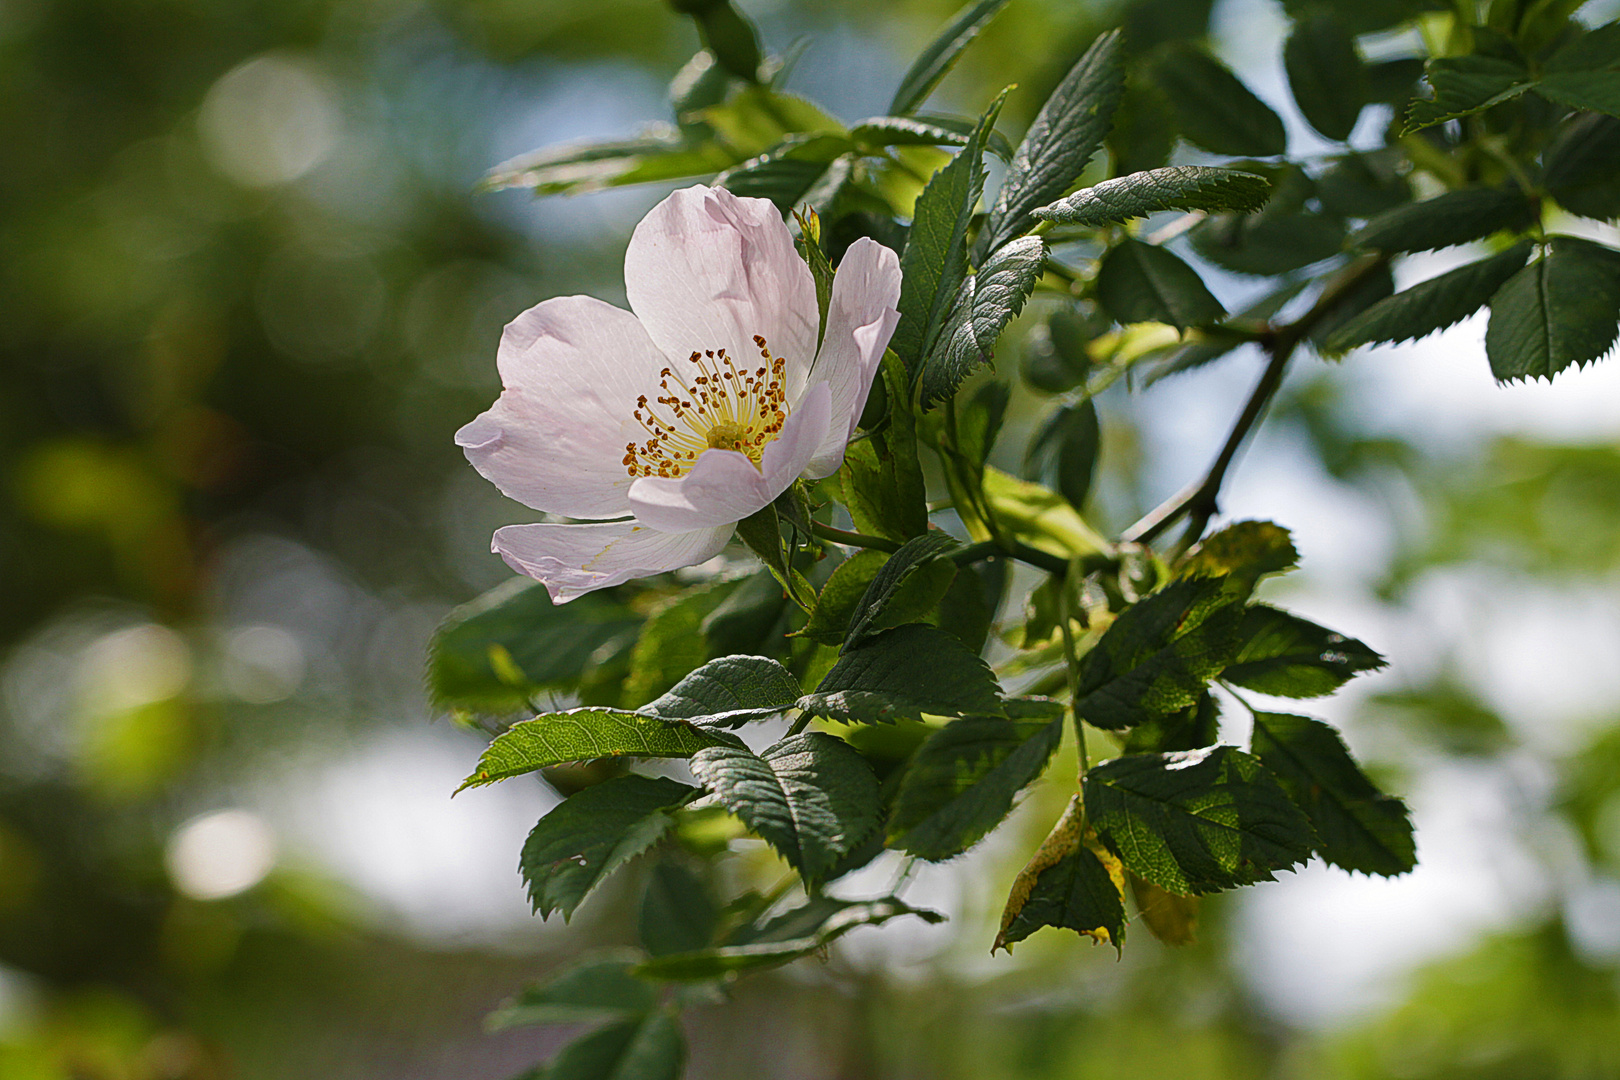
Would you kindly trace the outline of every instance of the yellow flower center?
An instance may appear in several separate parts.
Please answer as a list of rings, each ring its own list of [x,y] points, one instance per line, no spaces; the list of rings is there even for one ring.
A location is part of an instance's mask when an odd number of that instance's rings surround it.
[[[687,372],[665,367],[660,374],[661,393],[651,400],[645,395],[638,397],[633,416],[649,437],[643,442],[627,442],[623,462],[630,477],[657,476],[672,478],[685,475],[704,451],[714,448],[743,452],[758,469],[765,446],[777,437],[790,410],[786,407],[785,358],[773,357],[765,337],[754,335],[763,363],[751,368],[739,365],[724,349],[693,352],[687,361],[692,370]]]

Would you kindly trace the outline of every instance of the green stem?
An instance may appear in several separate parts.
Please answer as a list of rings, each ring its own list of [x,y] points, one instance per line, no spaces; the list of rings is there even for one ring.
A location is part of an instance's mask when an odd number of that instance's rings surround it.
[[[899,550],[901,544],[885,538],[839,529],[816,520],[812,519],[810,523],[811,532],[818,538],[847,546],[873,549],[892,553]]]
[[[813,718],[811,713],[805,712],[801,712],[790,727],[784,737],[785,738],[791,737],[800,734],[806,729]]]
[[[1070,713],[1073,719],[1076,733],[1079,762],[1079,775],[1082,780],[1089,768],[1088,755],[1083,721],[1075,708],[1079,683],[1079,660],[1076,650],[1071,621],[1071,596],[1076,582],[1064,581],[1059,594],[1059,620],[1064,648],[1070,698]]]

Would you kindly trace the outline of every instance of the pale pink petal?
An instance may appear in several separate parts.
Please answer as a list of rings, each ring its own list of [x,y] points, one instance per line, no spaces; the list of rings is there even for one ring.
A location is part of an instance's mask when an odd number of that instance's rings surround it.
[[[759,469],[741,452],[713,448],[704,452],[685,476],[678,478],[642,477],[633,484],[628,498],[638,520],[653,527],[673,531],[706,528],[739,521],[766,507],[802,474],[816,449],[825,439],[830,416],[830,392],[824,384],[817,384],[787,418],[777,438],[765,447]]]
[[[626,253],[625,278],[629,303],[659,347],[672,358],[686,358],[694,351],[726,349],[739,365],[757,364],[761,353],[753,337],[764,336],[773,357],[785,358],[790,381],[803,377],[815,355],[819,315],[812,277],[776,207],[767,200],[734,196],[728,191],[699,185],[675,192],[653,209],[635,229]]]
[[[668,363],[633,314],[590,297],[572,296],[550,299],[524,312],[505,328],[496,361],[506,389],[493,407],[458,431],[455,438],[472,464],[505,494],[534,508],[573,517],[606,518],[627,514],[626,494],[632,481],[622,461],[639,394],[657,394],[660,370]]]
[[[662,532],[632,521],[585,524],[528,524],[503,527],[495,532],[492,548],[516,571],[543,582],[554,602],[562,603],[597,589],[705,561],[722,551],[733,532],[731,526],[677,533]]]
[[[851,244],[837,271],[830,300],[826,330],[811,378],[829,385],[832,393],[832,417],[828,433],[805,472],[817,480],[836,471],[863,409],[883,355],[899,318],[897,308],[901,279],[898,257],[889,249],[866,237]]]

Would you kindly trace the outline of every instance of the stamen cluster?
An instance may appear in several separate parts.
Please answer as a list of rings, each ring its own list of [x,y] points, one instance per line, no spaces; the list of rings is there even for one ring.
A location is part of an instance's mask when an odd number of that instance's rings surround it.
[[[786,405],[785,357],[773,357],[765,337],[756,334],[753,339],[765,363],[753,368],[740,367],[725,349],[693,351],[687,361],[696,370],[689,381],[676,368],[666,367],[659,373],[662,392],[651,400],[643,394],[637,400],[633,416],[650,437],[643,443],[627,442],[623,462],[630,477],[657,476],[669,478],[684,476],[704,451],[714,448],[742,451],[758,467],[765,445],[777,437],[790,410]]]

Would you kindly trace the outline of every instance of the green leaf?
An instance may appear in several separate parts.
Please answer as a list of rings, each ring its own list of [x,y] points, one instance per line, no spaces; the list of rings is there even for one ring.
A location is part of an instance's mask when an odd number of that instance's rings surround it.
[[[1206,365],[1226,355],[1251,340],[1246,334],[1229,332],[1221,326],[1204,330],[1189,330],[1181,344],[1168,348],[1145,379],[1144,386],[1150,386],[1161,379]],[[1225,325],[1242,330],[1267,324],[1277,313],[1304,290],[1308,282],[1301,281],[1281,287],[1265,295],[1231,316]]]
[[[956,567],[946,556],[960,545],[949,535],[939,531],[932,531],[906,543],[887,560],[871,581],[860,601],[846,637],[846,646],[856,647],[885,630],[907,623],[917,622],[935,607],[955,576]]]
[[[1018,479],[993,467],[985,467],[983,489],[986,500],[999,525],[1017,540],[1066,559],[1111,552],[1110,545],[1091,528],[1071,503],[1059,494],[1039,485]]]
[[[823,732],[806,732],[783,740],[758,755],[737,747],[712,747],[692,756],[692,772],[753,832],[767,841],[810,883],[820,882],[835,864],[880,825],[879,783],[865,759],[844,741]]]
[[[1166,47],[1152,67],[1154,82],[1164,91],[1175,112],[1182,134],[1190,141],[1214,153],[1246,157],[1282,156],[1287,150],[1286,130],[1277,114],[1249,90],[1231,71],[1202,48],[1181,41]]]
[[[1010,579],[1010,567],[1008,559],[992,558],[961,567],[938,606],[935,625],[958,638],[973,652],[980,653],[984,648],[996,614],[999,610]]]
[[[1000,432],[1011,397],[1011,386],[1001,381],[988,381],[981,384],[965,404],[959,409],[954,448],[969,471],[968,476],[976,481],[980,478]]]
[[[1370,220],[1348,240],[1354,246],[1393,252],[1414,252],[1432,250],[1469,242],[1505,229],[1517,230],[1527,227],[1532,221],[1530,205],[1521,192],[1488,188],[1465,188],[1389,210]]]
[[[1408,110],[1404,134],[1476,112],[1519,96],[1533,87],[1528,71],[1517,61],[1491,56],[1469,55],[1465,56],[1430,59],[1426,65],[1426,77],[1434,92],[1432,98],[1414,100]]]
[[[1395,288],[1393,273],[1387,262],[1367,267],[1358,262],[1353,262],[1325,275],[1322,280],[1322,295],[1334,295],[1336,300],[1307,331],[1304,339],[1320,352],[1331,355],[1323,344],[1343,327],[1366,311],[1394,294]]]
[[[1310,698],[1332,693],[1355,675],[1385,667],[1385,659],[1358,640],[1346,637],[1293,614],[1257,603],[1246,610],[1237,631],[1241,643],[1222,675],[1225,680],[1262,693],[1293,698]]]
[[[849,136],[864,149],[875,150],[892,146],[964,146],[971,134],[906,116],[882,116],[863,120],[852,126]]]
[[[1294,99],[1301,112],[1316,130],[1333,141],[1342,142],[1348,139],[1367,99],[1366,74],[1352,36],[1336,13],[1328,7],[1313,7],[1299,17],[1284,47],[1285,68]]]
[[[1110,130],[1112,115],[1125,89],[1122,35],[1116,30],[1100,35],[1049,96],[1015,152],[976,250],[981,259],[1032,227],[1031,211],[1058,198],[1078,180]]]
[[[1289,571],[1298,565],[1299,557],[1288,529],[1268,521],[1246,520],[1233,523],[1203,539],[1181,564],[1179,572],[1183,577],[1228,575],[1231,582],[1239,584],[1248,592],[1260,577]]]
[[[667,691],[686,674],[709,658],[708,645],[701,632],[703,621],[739,586],[739,579],[699,585],[677,594],[660,603],[646,619],[630,657],[630,672],[624,683],[619,704],[626,709],[638,708]]]
[[[519,187],[532,189],[537,195],[577,193],[642,183],[711,175],[735,163],[739,157],[714,142],[690,142],[682,138],[654,137],[623,141],[547,148],[509,160],[490,171],[479,185],[480,192]]]
[[[745,87],[720,104],[702,110],[697,116],[711,126],[724,143],[735,152],[733,162],[763,154],[790,137],[821,133],[844,136],[848,133],[839,121],[813,103],[801,97],[760,85]]]
[[[745,577],[701,622],[699,630],[708,645],[710,655],[749,653],[763,655],[785,655],[789,647],[786,637],[788,599],[780,584],[768,570],[761,570]]]
[[[1315,850],[1327,861],[1344,869],[1385,876],[1400,875],[1413,869],[1416,862],[1413,827],[1405,804],[1400,800],[1382,793],[1367,779],[1333,728],[1313,719],[1287,714],[1255,713],[1252,749],[1308,817],[1316,832]]]
[[[567,1045],[541,1074],[544,1080],[679,1080],[685,1057],[685,1044],[678,1022],[667,1013],[655,1012],[644,1017],[612,1024],[584,1036]]]
[[[651,868],[639,913],[638,932],[641,943],[650,955],[656,956],[693,951],[707,947],[712,943],[719,925],[720,913],[709,893],[706,882],[680,863],[665,858]]]
[[[916,59],[903,77],[888,108],[890,115],[901,116],[914,112],[955,64],[960,55],[989,22],[1006,4],[1007,0],[975,0],[964,7]]]
[[[898,305],[900,319],[891,341],[891,348],[900,357],[914,380],[926,358],[930,355],[968,271],[968,233],[984,182],[983,150],[987,133],[993,126],[1007,95],[1005,90],[987,110],[964,148],[932,177],[916,201],[913,219],[901,259],[902,289]]]
[[[556,806],[537,823],[524,844],[520,865],[534,909],[544,917],[560,910],[567,921],[592,889],[615,870],[659,840],[673,823],[668,811],[694,792],[691,787],[672,780],[632,774],[616,777],[580,791]]]
[[[1057,491],[1077,510],[1083,509],[1095,472],[1100,442],[1100,425],[1094,402],[1089,398],[1076,405],[1064,405],[1053,411],[1037,430],[1028,447],[1025,464],[1026,476]]]
[[[858,552],[834,569],[820,593],[801,635],[822,644],[833,646],[842,644],[869,585],[888,559],[884,552],[867,549]]]
[[[1358,35],[1391,27],[1414,19],[1423,12],[1437,10],[1450,10],[1446,0],[1359,0],[1355,3],[1335,3],[1332,8],[1344,19],[1349,31]],[[1297,18],[1315,9],[1324,0],[1284,0],[1283,7],[1290,17]]]
[[[1101,854],[1082,843],[1039,872],[1028,895],[998,936],[996,945],[1009,947],[1045,926],[1064,928],[1092,938],[1098,943],[1122,944],[1125,932],[1125,916],[1121,886],[1105,864],[1106,852]]]
[[[889,844],[929,860],[945,860],[963,852],[998,825],[1011,810],[1017,793],[1041,775],[1062,737],[1062,710],[1060,704],[1008,701],[1008,716],[968,716],[940,728],[917,750],[904,774],[889,822]]]
[[[1602,26],[1577,33],[1548,57],[1543,66],[1546,72],[1587,72],[1620,69],[1620,23],[1611,22]]]
[[[790,564],[791,555],[785,548],[781,530],[781,517],[778,510],[778,503],[771,503],[736,523],[736,538],[760,559],[766,569],[788,595],[802,606],[808,606],[813,595],[813,589],[800,572]],[[685,666],[690,669],[695,660]]]
[[[1256,215],[1221,215],[1209,218],[1188,235],[1197,253],[1220,267],[1239,273],[1258,276],[1273,276],[1291,272],[1340,254],[1345,235],[1345,225],[1342,219],[1321,213],[1298,211],[1276,212],[1274,195],[1272,206]]]
[[[768,199],[785,212],[800,204],[836,159],[854,149],[854,142],[841,135],[826,133],[789,135],[784,141],[764,153],[725,170],[715,177],[713,186],[723,187],[740,196]]]
[[[1563,236],[1553,238],[1548,254],[1516,273],[1493,297],[1485,344],[1493,374],[1500,381],[1534,378],[1549,378],[1571,365],[1583,366],[1604,356],[1614,345],[1620,317],[1620,253],[1583,239]]]
[[[1206,689],[1195,704],[1161,719],[1135,726],[1125,733],[1121,749],[1125,754],[1156,753],[1201,749],[1216,743],[1219,737],[1220,706],[1218,700]]]
[[[975,274],[965,279],[935,347],[925,360],[921,376],[920,399],[925,409],[954,395],[963,380],[978,366],[991,362],[996,344],[1008,324],[1020,311],[1043,273],[1046,249],[1040,236],[1021,237],[998,248]]]
[[[728,0],[672,0],[672,6],[678,11],[694,18],[704,45],[715,57],[719,66],[738,78],[750,82],[758,82],[761,52],[753,26]]]
[[[1111,324],[1107,318],[1093,308],[1082,309],[1066,305],[1053,312],[1044,323],[1034,327],[1024,337],[1021,370],[1024,380],[1036,389],[1048,393],[1062,393],[1083,383],[1092,364],[1086,349],[1091,341],[1107,332]]]
[[[1443,273],[1376,303],[1334,331],[1327,340],[1325,350],[1335,355],[1362,345],[1415,340],[1458,323],[1483,307],[1504,283],[1523,267],[1533,247],[1528,240],[1500,253]]]
[[[797,679],[776,660],[748,655],[732,655],[718,658],[691,672],[666,693],[637,711],[664,721],[686,721],[708,726],[733,728],[748,722],[780,714],[793,706],[801,692]]]
[[[998,682],[987,664],[953,635],[929,626],[912,624],[885,631],[845,652],[813,693],[800,699],[799,707],[816,716],[851,722],[889,722],[899,719],[921,719],[924,714],[948,716],[1003,713]]]
[[[1347,217],[1368,218],[1411,201],[1412,193],[1410,185],[1398,168],[1405,158],[1396,147],[1365,153],[1351,153],[1339,158],[1317,178],[1317,193],[1324,208],[1330,213]]]
[[[633,713],[595,708],[583,708],[541,715],[515,724],[495,739],[481,756],[475,773],[463,781],[457,791],[478,787],[554,765],[616,756],[687,757],[708,746],[736,744],[736,738],[723,732],[701,730],[686,723],[666,721]]]
[[[1583,109],[1620,117],[1620,71],[1603,71],[1599,72],[1570,72],[1548,73],[1533,87],[1542,97],[1573,109]]]
[[[499,713],[527,709],[529,699],[541,690],[570,688],[598,650],[618,644],[628,648],[642,620],[607,592],[590,593],[567,605],[553,605],[544,587],[526,578],[515,578],[451,613],[435,634],[428,653],[427,680],[435,705]]]
[[[1177,580],[1122,612],[1090,651],[1081,659],[1074,703],[1075,716],[1096,727],[1119,730],[1166,717],[1197,702],[1209,680],[1217,676],[1229,660],[1237,643],[1234,632],[1242,613],[1223,578],[1192,578]]]
[[[1309,821],[1257,759],[1231,747],[1217,746],[1200,751],[1120,757],[1093,767],[1082,782],[1086,814],[1102,841],[1133,873],[1177,895],[1200,894],[1273,879],[1273,871],[1290,868],[1310,858],[1313,837]]]
[[[1262,208],[1272,185],[1265,177],[1232,169],[1203,166],[1171,166],[1109,179],[1031,212],[1033,217],[1062,224],[1092,227],[1121,222],[1166,210],[1252,212]]]
[[[1545,187],[1555,200],[1567,210],[1580,215],[1606,221],[1620,217],[1620,118],[1588,113],[1571,117],[1556,130],[1543,154]]]
[[[944,921],[944,916],[925,909],[914,908],[893,897],[868,901],[843,901],[822,897],[772,920],[746,943],[653,958],[633,970],[643,978],[673,981],[703,981],[780,966],[819,951],[857,926],[877,925],[904,915],[915,915],[934,925]]]
[[[1105,310],[1119,323],[1162,322],[1181,328],[1216,322],[1226,316],[1226,310],[1209,291],[1195,271],[1168,250],[1133,239],[1124,239],[1104,256],[1096,280],[1097,297]]]
[[[658,1005],[655,987],[629,973],[638,960],[632,955],[610,954],[585,957],[544,980],[526,988],[486,1017],[485,1028],[491,1032],[532,1025],[624,1018],[649,1012]]]
[[[919,461],[907,371],[893,351],[884,353],[880,375],[888,406],[887,420],[867,438],[855,440],[847,447],[839,478],[845,505],[858,530],[900,542],[928,532],[925,486]]]

